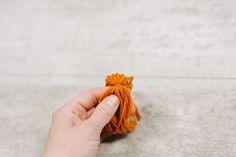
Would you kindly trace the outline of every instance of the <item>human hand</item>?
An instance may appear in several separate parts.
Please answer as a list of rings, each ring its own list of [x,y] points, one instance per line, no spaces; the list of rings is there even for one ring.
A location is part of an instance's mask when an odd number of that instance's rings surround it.
[[[42,157],[95,157],[100,143],[100,134],[103,128],[111,119],[115,113],[119,105],[119,100],[116,96],[112,95],[107,97],[95,108],[98,103],[98,99],[101,94],[107,89],[105,88],[95,88],[86,91],[79,96],[75,98],[70,102],[58,109],[53,113],[52,119],[52,123],[50,128],[44,152],[43,151]]]

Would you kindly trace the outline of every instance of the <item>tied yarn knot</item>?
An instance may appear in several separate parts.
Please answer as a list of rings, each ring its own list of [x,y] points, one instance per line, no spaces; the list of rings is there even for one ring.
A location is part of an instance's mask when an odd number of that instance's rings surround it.
[[[141,117],[137,107],[134,102],[131,96],[130,91],[131,91],[133,86],[132,82],[134,77],[130,76],[126,77],[124,74],[120,74],[116,73],[109,76],[105,79],[106,83],[106,86],[108,86],[108,89],[100,96],[99,101],[100,102],[106,97],[110,95],[116,95],[119,99],[120,104],[115,114],[109,123],[105,126],[104,130],[112,134],[121,134],[126,132],[131,131],[136,127],[138,121]]]
[[[113,74],[109,76],[107,76],[107,77],[105,81],[106,81],[106,86],[122,86],[126,87],[131,90],[133,86],[132,83],[133,77],[131,76],[127,77],[123,74],[121,74],[115,73],[117,74]]]

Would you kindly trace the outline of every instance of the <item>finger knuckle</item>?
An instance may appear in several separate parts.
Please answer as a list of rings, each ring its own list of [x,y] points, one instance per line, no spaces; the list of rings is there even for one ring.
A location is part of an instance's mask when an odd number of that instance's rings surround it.
[[[53,111],[52,116],[52,120],[56,119],[59,115],[60,115],[61,111],[60,109],[55,109],[57,110]]]
[[[97,88],[90,88],[86,90],[88,91],[86,92],[92,92]]]

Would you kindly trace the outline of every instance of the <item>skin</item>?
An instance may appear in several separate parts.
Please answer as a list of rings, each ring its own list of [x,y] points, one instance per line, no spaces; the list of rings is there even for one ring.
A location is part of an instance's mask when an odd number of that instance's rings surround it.
[[[49,132],[45,147],[41,157],[95,157],[100,143],[100,136],[101,132],[104,127],[111,119],[115,113],[119,105],[119,101],[117,97],[113,95],[107,97],[97,106],[99,97],[107,88],[95,88],[86,91],[77,97],[54,112],[52,118],[52,123]]]

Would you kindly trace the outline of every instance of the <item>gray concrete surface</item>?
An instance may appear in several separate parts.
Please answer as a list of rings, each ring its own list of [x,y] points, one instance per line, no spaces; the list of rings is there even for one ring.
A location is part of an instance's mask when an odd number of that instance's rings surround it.
[[[102,143],[98,155],[99,157],[118,156],[139,157],[148,156],[171,157],[236,157],[236,151],[236,9],[236,0],[148,0],[92,0],[88,1],[76,0],[50,0],[46,1],[26,0],[0,0],[0,157],[7,157],[22,156],[26,157],[39,156],[44,144],[50,122],[52,111],[87,88],[104,86],[104,77],[108,74],[115,72],[130,74],[135,76],[133,95],[136,102],[141,109],[144,117],[135,131],[123,137],[110,142]]]

